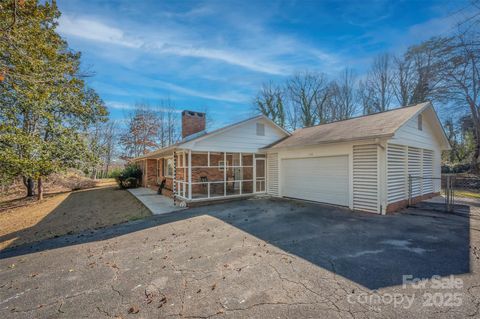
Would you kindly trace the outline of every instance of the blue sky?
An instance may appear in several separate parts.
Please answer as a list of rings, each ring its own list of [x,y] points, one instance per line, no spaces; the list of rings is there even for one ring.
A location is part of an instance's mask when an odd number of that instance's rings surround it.
[[[64,0],[58,2],[62,14],[58,31],[68,40],[70,47],[81,52],[84,69],[95,72],[87,81],[97,91],[106,103],[113,119],[121,119],[136,102],[146,102],[155,105],[168,98],[181,110],[188,109],[201,111],[207,109],[215,127],[252,116],[252,99],[264,81],[281,82],[296,72],[307,70],[324,72],[334,79],[344,67],[352,67],[360,78],[364,74],[374,56],[380,52],[401,53],[406,47],[436,35],[445,35],[452,31],[456,21],[468,12],[461,10],[469,5],[467,1],[189,1],[116,1]]]

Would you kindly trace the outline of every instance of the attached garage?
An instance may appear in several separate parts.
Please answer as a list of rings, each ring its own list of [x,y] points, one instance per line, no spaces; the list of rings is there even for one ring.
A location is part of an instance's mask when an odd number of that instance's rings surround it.
[[[267,173],[268,193],[274,196],[293,198],[345,206],[353,210],[365,211],[383,214],[394,211],[406,206],[410,188],[413,200],[420,200],[440,194],[440,183],[431,177],[440,177],[441,152],[450,148],[448,141],[432,105],[429,102],[366,116],[300,129],[287,138],[266,148],[268,168]],[[413,183],[409,189],[410,179]]]
[[[344,206],[349,206],[349,183],[348,156],[329,156],[327,157],[299,158],[289,159],[283,159],[281,163],[281,173],[282,195],[287,197],[315,201]]]

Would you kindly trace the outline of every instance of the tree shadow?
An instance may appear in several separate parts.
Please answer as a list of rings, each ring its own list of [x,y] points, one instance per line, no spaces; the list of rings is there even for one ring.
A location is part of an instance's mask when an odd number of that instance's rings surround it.
[[[62,196],[41,202],[36,205],[21,207],[22,211],[15,211],[8,214],[20,214],[10,222],[23,222],[27,224],[34,224],[30,227],[26,227],[10,233],[0,236],[0,243],[9,242],[9,247],[24,245],[30,243],[33,247],[36,242],[65,235],[89,231],[146,217],[152,215],[142,204],[126,191],[111,187],[100,187],[91,189],[80,190],[73,192],[56,193],[55,196],[62,195]]]
[[[466,274],[470,272],[470,219],[462,216],[410,208],[398,214],[384,216],[350,211],[342,208],[318,204],[277,199],[255,199],[205,206],[148,218],[95,231],[53,239],[0,252],[0,259],[28,254],[33,252],[107,239],[153,227],[192,218],[197,216],[208,215],[231,225],[279,248],[370,289],[374,289],[403,284],[403,275],[409,275],[415,278],[430,278],[435,275],[442,276]]]

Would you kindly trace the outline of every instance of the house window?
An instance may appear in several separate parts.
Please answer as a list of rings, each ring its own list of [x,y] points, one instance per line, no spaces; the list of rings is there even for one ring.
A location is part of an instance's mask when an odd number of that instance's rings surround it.
[[[173,177],[173,168],[174,170],[173,163],[173,158],[167,158],[163,160],[164,165],[163,169],[164,173],[164,176],[167,177]]]
[[[261,123],[256,123],[256,135],[259,136],[264,136],[265,134],[265,125]]]
[[[218,164],[218,168],[220,171],[224,171],[226,165],[227,167],[228,165],[228,161],[224,162],[223,160],[221,161],[219,161]]]
[[[418,130],[422,131],[423,127],[423,123],[422,114],[419,114],[417,119],[418,121]]]

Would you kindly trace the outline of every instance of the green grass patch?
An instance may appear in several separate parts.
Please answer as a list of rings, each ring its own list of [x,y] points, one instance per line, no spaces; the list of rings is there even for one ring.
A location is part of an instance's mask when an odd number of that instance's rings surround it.
[[[480,193],[476,192],[474,192],[466,190],[455,190],[454,194],[456,198],[457,197],[464,197],[469,198],[480,199]]]

